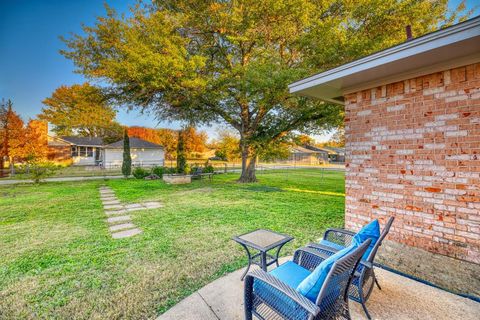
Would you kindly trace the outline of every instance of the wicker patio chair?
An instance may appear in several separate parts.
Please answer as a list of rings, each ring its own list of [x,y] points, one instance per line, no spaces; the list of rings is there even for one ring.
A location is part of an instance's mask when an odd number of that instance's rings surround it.
[[[353,278],[353,274],[362,256],[370,244],[370,238],[367,241],[334,262],[324,280],[315,299],[301,294],[296,287],[302,281],[311,274],[322,261],[328,259],[328,255],[322,254],[311,248],[301,248],[295,252],[293,260],[286,263],[268,273],[262,270],[256,270],[246,275],[244,296],[245,302],[245,319],[251,320],[254,314],[257,318],[265,320],[276,319],[301,320],[306,319],[310,320],[319,319],[351,319],[348,306],[348,288]],[[288,264],[296,271],[291,276],[295,279],[282,277],[273,272]]]
[[[349,291],[349,298],[361,304],[368,319],[372,319],[367,309],[366,304],[373,290],[374,282],[381,291],[381,288],[375,275],[374,268],[374,260],[379,247],[382,245],[382,241],[387,235],[394,220],[394,217],[390,217],[373,247],[367,257],[362,257],[362,258],[356,271],[351,285]],[[308,244],[307,246],[320,252],[327,255],[331,255],[344,248],[351,245],[353,239],[356,234],[354,232],[342,229],[328,229],[325,233],[323,239],[320,244]]]

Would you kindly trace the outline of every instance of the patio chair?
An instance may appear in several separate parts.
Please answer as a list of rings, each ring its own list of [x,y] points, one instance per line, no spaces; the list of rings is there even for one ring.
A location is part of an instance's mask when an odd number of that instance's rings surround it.
[[[245,319],[251,320],[254,314],[257,318],[265,320],[270,319],[307,320],[322,319],[350,319],[350,314],[348,306],[348,288],[353,278],[353,274],[362,256],[367,249],[371,240],[370,239],[358,246],[351,246],[329,257],[311,248],[300,248],[295,252],[293,261],[288,261],[268,273],[262,270],[256,270],[246,275],[244,296],[245,302]]]
[[[374,282],[381,291],[381,288],[375,275],[374,270],[374,260],[379,247],[382,245],[382,241],[387,235],[394,220],[394,217],[390,217],[378,238],[372,237],[372,242],[366,252],[363,256],[356,271],[351,285],[349,291],[349,298],[361,304],[368,319],[372,319],[367,309],[366,304],[373,290]],[[354,241],[355,236],[359,234],[348,230],[332,228],[327,230],[324,235],[323,240],[318,244],[309,244],[306,246],[329,256],[332,255],[346,247],[351,245]]]

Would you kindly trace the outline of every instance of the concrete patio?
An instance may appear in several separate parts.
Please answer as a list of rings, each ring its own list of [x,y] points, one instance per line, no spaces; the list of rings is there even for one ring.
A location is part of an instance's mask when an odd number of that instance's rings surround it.
[[[382,269],[377,268],[377,273],[382,290],[375,289],[367,305],[373,319],[420,319],[424,320],[429,319],[450,319],[475,320],[480,318],[480,303],[419,282]],[[231,320],[244,319],[243,302],[243,282],[239,280],[244,270],[243,268],[225,276],[207,285],[183,300],[165,313],[157,318],[157,320]],[[367,319],[359,303],[351,302],[350,307],[352,319]]]

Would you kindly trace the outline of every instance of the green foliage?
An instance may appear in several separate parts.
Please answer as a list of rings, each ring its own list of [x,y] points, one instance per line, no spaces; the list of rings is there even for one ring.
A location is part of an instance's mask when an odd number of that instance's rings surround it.
[[[240,159],[241,155],[239,145],[239,139],[235,133],[227,130],[222,130],[218,132],[218,140],[214,141],[215,152],[215,156],[220,158],[224,161],[234,161]]]
[[[150,170],[147,170],[141,167],[135,167],[133,171],[132,170],[132,175],[137,179],[143,179],[149,175],[150,175]],[[162,175],[158,176],[161,177],[161,176]]]
[[[58,168],[54,163],[47,161],[33,161],[28,164],[28,170],[30,178],[37,184],[39,183],[46,178],[53,176],[58,169]]]
[[[132,161],[130,152],[130,148],[129,137],[127,131],[128,130],[125,130],[124,135],[124,141],[123,155],[122,170],[122,174],[126,177],[130,176],[131,174],[131,167]]]
[[[177,172],[176,168],[172,168],[159,166],[157,166],[152,169],[152,173],[155,174],[161,178],[164,174],[173,174],[177,173]]]
[[[192,172],[192,168],[191,167],[187,162],[184,167],[183,172],[182,171],[181,172],[179,168],[178,173],[183,173],[188,175],[189,174]]]
[[[185,139],[183,130],[180,130],[178,134],[177,149],[177,173],[182,173],[180,174],[186,173],[187,161],[185,151]]]
[[[94,136],[101,137],[114,135],[118,137],[119,130],[118,129],[119,125],[115,121],[116,111],[110,106],[106,97],[100,89],[87,83],[81,85],[77,84],[70,86],[61,86],[54,91],[51,97],[46,98],[43,102],[45,106],[39,116],[40,119],[45,120],[54,125],[53,131],[60,135],[70,135],[77,134],[83,136]]]
[[[203,171],[205,173],[214,173],[214,167],[210,164],[206,163],[204,168]]]
[[[136,107],[152,109],[160,119],[183,120],[199,124],[218,122],[227,124],[239,133],[239,146],[246,164],[251,164],[242,173],[242,182],[255,181],[254,160],[262,148],[281,139],[294,130],[307,133],[317,133],[340,126],[343,120],[343,107],[315,100],[291,95],[288,89],[289,84],[301,78],[405,41],[405,25],[411,25],[416,37],[462,19],[461,9],[449,13],[447,0],[366,0],[356,1],[318,0],[213,1],[163,0],[134,8],[131,17],[119,17],[112,9],[107,9],[107,16],[99,19],[94,27],[84,27],[85,35],[77,35],[65,41],[69,49],[61,52],[74,62],[79,72],[88,77],[98,79],[110,84],[109,93],[121,103]]]

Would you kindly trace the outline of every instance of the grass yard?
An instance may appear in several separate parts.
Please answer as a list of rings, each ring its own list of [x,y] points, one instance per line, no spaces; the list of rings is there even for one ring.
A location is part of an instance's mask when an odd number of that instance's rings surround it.
[[[283,249],[283,255],[291,254],[295,248],[319,238],[327,227],[339,227],[343,225],[344,198],[344,176],[342,172],[325,172],[323,176],[315,169],[259,173],[260,183],[244,185],[235,182],[237,174],[217,175],[213,182],[196,181],[190,185],[171,186],[159,181],[125,180],[57,183],[0,187],[0,318],[17,319],[47,318],[60,319],[154,318],[184,297],[224,274],[246,265],[246,258],[243,249],[231,240],[231,236],[260,228],[267,228],[294,236],[295,240]],[[144,232],[136,237],[114,240],[110,235],[100,200],[98,187],[103,184],[110,186],[122,202],[136,202],[144,200],[157,200],[164,204],[164,208],[132,212],[132,221]]]

